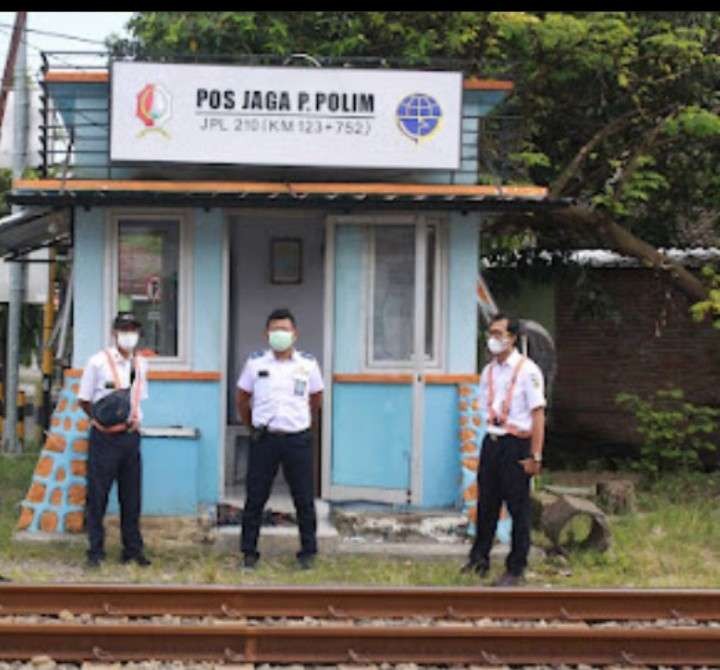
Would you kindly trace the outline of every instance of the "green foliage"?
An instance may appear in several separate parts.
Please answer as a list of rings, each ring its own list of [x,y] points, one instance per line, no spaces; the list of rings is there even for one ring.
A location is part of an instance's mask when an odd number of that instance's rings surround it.
[[[631,12],[336,11],[240,12],[137,12],[128,25],[132,38],[111,43],[114,53],[161,59],[227,59],[262,54],[283,57],[302,52],[318,58],[376,58],[386,65],[433,66],[464,70],[467,75],[510,76],[517,84],[503,111],[524,119],[522,142],[510,148],[514,168],[527,180],[551,186],[595,136],[600,136],[558,194],[608,210],[620,224],[652,245],[677,246],[717,244],[720,227],[720,127],[718,85],[720,66],[720,12]],[[549,228],[540,234],[536,243],[550,247],[559,240]],[[497,175],[483,174],[480,183],[497,183]]]
[[[509,157],[510,159],[521,163],[528,168],[539,167],[551,167],[551,162],[549,158],[546,154],[539,152],[527,152],[512,153]]]
[[[714,328],[720,329],[720,274],[712,266],[705,266],[702,270],[702,274],[709,286],[708,296],[705,300],[698,302],[691,306],[691,313],[695,321],[701,322],[707,318],[711,318]]]
[[[618,406],[633,413],[636,423],[636,429],[643,439],[640,458],[631,466],[652,478],[662,473],[701,469],[703,454],[714,454],[717,450],[720,409],[698,405],[686,401],[682,389],[657,390],[651,400],[644,400],[635,394],[621,393],[616,396]]]
[[[0,168],[0,215],[3,215],[9,212],[9,208],[6,202],[5,195],[11,190],[12,176],[12,172],[10,169]]]
[[[3,493],[0,499],[0,552],[6,551],[10,546],[13,531],[18,518],[18,502],[22,500],[32,480],[32,475],[37,459],[37,450],[17,455],[0,454],[0,485]]]
[[[26,366],[31,365],[33,352],[39,356],[41,345],[43,318],[43,306],[29,303],[23,303],[21,311],[20,326],[20,343],[19,360],[21,365]],[[8,307],[7,303],[3,303],[0,307],[0,345],[2,349],[0,353],[0,361],[5,361],[5,355]]]
[[[682,110],[674,117],[667,122],[666,127],[666,131],[669,135],[673,136],[683,133],[688,136],[700,139],[708,138],[712,138],[720,136],[720,115],[694,105],[686,107]]]

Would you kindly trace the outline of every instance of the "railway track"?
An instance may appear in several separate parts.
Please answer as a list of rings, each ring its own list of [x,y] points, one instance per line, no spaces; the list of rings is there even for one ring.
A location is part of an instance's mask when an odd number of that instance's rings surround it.
[[[25,660],[44,653],[59,661],[203,660],[232,662],[315,663],[380,662],[521,664],[546,663],[713,665],[720,663],[720,590],[553,590],[462,588],[386,588],[159,586],[103,584],[24,585],[0,585],[0,660]]]

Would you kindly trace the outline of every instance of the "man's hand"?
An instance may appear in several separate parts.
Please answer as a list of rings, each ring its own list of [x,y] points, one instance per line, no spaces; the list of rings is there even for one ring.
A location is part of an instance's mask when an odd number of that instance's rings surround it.
[[[237,389],[236,394],[236,405],[239,417],[240,417],[243,424],[249,428],[252,428],[252,419],[250,401],[252,394],[249,393],[241,389]]]
[[[139,432],[140,428],[140,421],[137,419],[132,419],[127,422],[128,427],[129,432]]]
[[[518,461],[522,466],[524,471],[527,475],[531,477],[539,474],[542,466],[541,462],[537,461],[532,457],[529,457]]]

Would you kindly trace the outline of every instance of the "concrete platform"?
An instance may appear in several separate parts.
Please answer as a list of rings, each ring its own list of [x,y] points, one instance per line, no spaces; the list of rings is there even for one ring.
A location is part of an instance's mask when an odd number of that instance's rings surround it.
[[[258,551],[264,556],[293,555],[300,549],[298,528],[294,525],[262,526],[258,542]],[[317,535],[318,549],[320,553],[326,554],[335,553],[337,545],[340,541],[340,537],[337,531],[328,521],[318,518]],[[240,531],[240,526],[226,526],[217,528],[214,547],[217,551],[235,553],[239,551]]]
[[[284,554],[295,554],[299,548],[299,534],[297,525],[293,523],[284,523],[274,526],[262,525],[258,542],[258,549],[261,554],[270,556]],[[317,538],[319,551],[323,553],[332,553],[340,539],[340,535],[330,520],[330,505],[325,501],[316,498],[315,505],[317,520]],[[239,551],[240,531],[240,525],[218,526],[215,530],[214,548],[221,552],[235,552]],[[294,513],[294,506],[289,495],[276,495],[269,500],[266,510],[287,514]],[[236,502],[226,498],[225,502],[232,504]]]
[[[332,556],[361,556],[421,560],[447,559],[459,562],[466,560],[470,547],[470,542],[447,543],[428,541],[393,542],[341,537],[333,527],[324,522],[318,522],[318,549],[320,554]],[[295,555],[300,545],[296,526],[289,526],[263,527],[261,530],[258,549],[263,556]],[[236,525],[218,529],[215,547],[218,551],[234,553],[239,550],[240,530]],[[503,561],[511,549],[508,544],[496,543],[491,552],[493,562]],[[529,561],[541,560],[544,556],[542,549],[532,546],[529,557]]]

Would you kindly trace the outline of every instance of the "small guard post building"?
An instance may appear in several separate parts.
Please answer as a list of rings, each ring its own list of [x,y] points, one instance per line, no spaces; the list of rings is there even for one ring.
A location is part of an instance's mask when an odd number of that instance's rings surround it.
[[[482,152],[492,134],[489,114],[512,92],[513,83],[448,71],[321,66],[167,63],[116,60],[94,69],[53,65],[49,54],[43,76],[43,147],[39,178],[15,180],[8,200],[22,210],[0,224],[0,246],[6,257],[21,260],[30,249],[62,244],[72,258],[72,360],[20,523],[27,530],[69,531],[81,528],[87,427],[74,396],[85,361],[109,342],[113,314],[130,309],[143,321],[142,347],[150,354],[150,399],[145,406],[143,514],[176,516],[195,515],[223,501],[243,502],[247,430],[240,424],[234,401],[236,379],[246,357],[263,346],[264,321],[273,307],[288,306],[297,316],[301,348],[319,359],[326,386],[321,424],[316,432],[317,497],[330,502],[357,500],[444,509],[461,504],[463,458],[470,474],[482,431],[473,394],[478,375],[476,288],[480,230],[485,216],[511,208],[529,210],[550,206],[544,187],[479,183],[488,162]]]

